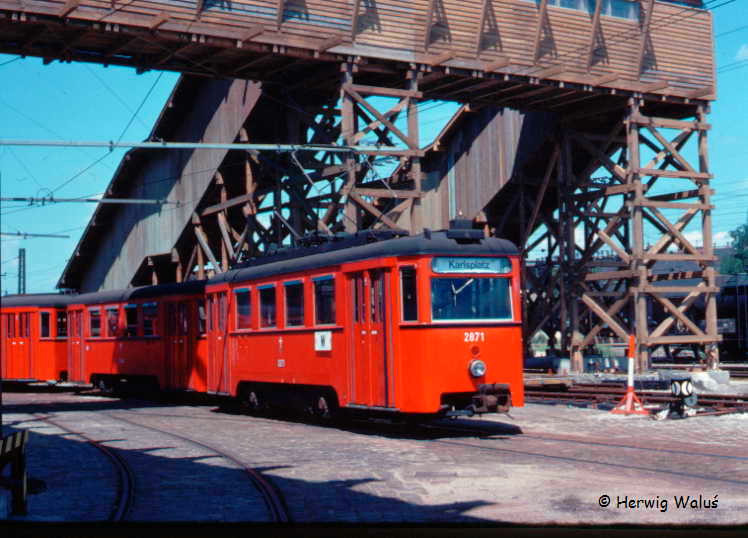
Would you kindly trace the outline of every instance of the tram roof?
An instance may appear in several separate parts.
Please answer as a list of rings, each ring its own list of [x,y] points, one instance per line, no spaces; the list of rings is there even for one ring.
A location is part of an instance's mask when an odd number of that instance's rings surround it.
[[[8,295],[0,297],[0,304],[5,308],[29,306],[42,307],[64,307],[74,302],[77,295],[54,293]]]
[[[334,266],[348,262],[396,256],[421,255],[448,255],[471,256],[494,255],[516,255],[520,253],[513,243],[505,239],[485,237],[469,241],[454,236],[453,231],[444,230],[411,236],[399,237],[391,233],[380,241],[381,235],[367,231],[340,238],[333,238],[327,242],[313,246],[287,250],[274,255],[249,261],[247,265],[218,275],[208,280],[209,284],[239,281]]]
[[[69,304],[91,304],[118,303],[137,300],[160,297],[168,295],[185,295],[202,294],[204,290],[206,282],[205,280],[196,280],[179,283],[170,283],[158,285],[138,287],[121,290],[111,290],[87,293],[73,296],[74,300],[70,301]]]

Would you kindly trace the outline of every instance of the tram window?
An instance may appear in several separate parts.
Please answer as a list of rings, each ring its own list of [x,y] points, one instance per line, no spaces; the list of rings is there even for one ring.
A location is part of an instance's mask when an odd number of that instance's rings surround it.
[[[315,321],[315,323],[319,325],[335,323],[335,282],[332,276],[314,278]]]
[[[68,336],[67,315],[66,311],[57,311],[56,316],[56,332],[57,338],[65,338]]]
[[[101,313],[99,308],[93,308],[89,310],[89,336],[93,338],[101,336]]]
[[[178,325],[177,329],[179,335],[189,335],[189,318],[190,314],[189,307],[189,303],[185,302],[180,302],[178,306]]]
[[[299,326],[304,325],[304,293],[303,282],[299,281],[285,283],[286,315],[286,326]]]
[[[143,319],[143,336],[153,336],[157,334],[156,331],[157,314],[158,312],[157,303],[146,303],[142,305]]]
[[[136,337],[138,332],[138,306],[133,304],[129,304],[125,306],[126,322],[126,333],[125,333],[127,337]]]
[[[198,323],[198,330],[200,335],[204,335],[206,331],[206,309],[204,300],[197,300],[196,303],[197,307]]]
[[[431,284],[432,320],[510,320],[512,316],[511,305],[510,278],[466,278],[432,278]]]
[[[214,302],[212,294],[211,296],[208,296],[207,303],[207,311],[206,309],[207,317],[207,328],[208,332],[213,331],[213,316],[214,318],[213,304]]]
[[[50,312],[40,312],[40,338],[50,338]]]
[[[400,270],[401,282],[402,316],[403,321],[418,321],[416,271],[415,267],[402,267]]]
[[[29,313],[25,312],[20,314],[19,315],[19,325],[18,329],[19,333],[19,337],[24,338],[29,338]]]
[[[245,288],[235,290],[236,306],[236,329],[246,329],[251,328],[251,302],[250,289]]]
[[[276,327],[276,299],[275,286],[273,285],[259,287],[260,301],[260,327]]]
[[[118,336],[119,316],[119,311],[117,307],[106,307],[107,331],[107,336],[112,337]]]
[[[7,335],[9,338],[13,338],[16,336],[15,331],[16,324],[15,323],[15,314],[6,314],[7,326]]]

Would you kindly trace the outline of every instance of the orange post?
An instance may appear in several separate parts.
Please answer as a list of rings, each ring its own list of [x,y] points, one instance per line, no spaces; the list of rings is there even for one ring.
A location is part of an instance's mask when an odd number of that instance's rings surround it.
[[[643,406],[641,402],[634,392],[634,374],[635,339],[634,335],[629,335],[628,360],[628,373],[627,388],[625,396],[621,401],[611,412],[617,414],[636,414],[649,415],[649,413]]]

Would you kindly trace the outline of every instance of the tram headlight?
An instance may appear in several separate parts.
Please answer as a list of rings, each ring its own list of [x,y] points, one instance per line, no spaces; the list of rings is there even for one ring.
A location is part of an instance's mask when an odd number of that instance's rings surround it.
[[[486,365],[483,361],[479,359],[475,359],[470,362],[469,366],[469,370],[470,374],[474,377],[481,377],[485,375],[486,371]]]

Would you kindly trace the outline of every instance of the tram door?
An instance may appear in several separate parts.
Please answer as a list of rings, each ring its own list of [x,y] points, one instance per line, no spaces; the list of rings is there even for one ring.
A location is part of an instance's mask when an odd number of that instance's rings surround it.
[[[69,380],[81,382],[86,380],[83,379],[83,348],[84,344],[83,337],[83,310],[71,310],[68,314],[68,325],[70,334],[69,338],[68,357],[68,362]]]
[[[190,375],[190,370],[192,366],[190,341],[190,303],[186,301],[167,303],[166,308],[167,349],[166,374],[167,383],[169,388],[187,388],[187,381]]]
[[[229,393],[229,382],[228,337],[228,306],[227,295],[224,291],[208,295],[209,322],[208,327],[209,351],[208,386],[208,391],[218,393]]]
[[[351,326],[353,342],[349,363],[351,398],[353,403],[367,406],[390,407],[392,400],[390,367],[388,363],[387,340],[386,284],[384,271],[380,269],[351,273],[349,280],[353,302]]]

